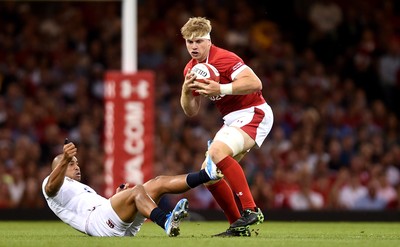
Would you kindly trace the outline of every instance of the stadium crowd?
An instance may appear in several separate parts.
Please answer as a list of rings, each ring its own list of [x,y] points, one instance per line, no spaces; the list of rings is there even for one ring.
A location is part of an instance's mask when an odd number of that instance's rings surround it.
[[[195,1],[138,0],[138,55],[139,69],[154,70],[156,75],[155,158],[154,175],[185,173],[200,169],[206,147],[197,145],[206,141],[221,126],[214,107],[204,108],[199,116],[190,119],[184,115],[179,103],[184,66],[188,58],[179,29],[189,16],[206,16],[213,21],[212,42],[236,52],[253,68],[263,81],[263,94],[274,112],[275,122],[271,133],[261,148],[251,150],[242,163],[258,207],[265,209],[289,208],[295,210],[343,209],[348,210],[400,210],[400,3],[394,0],[346,1],[307,0],[258,3],[243,0]],[[41,182],[50,171],[51,159],[60,152],[66,135],[79,146],[78,157],[85,181],[97,191],[103,191],[104,184],[103,165],[103,78],[105,70],[121,70],[121,3],[117,1],[83,2],[47,2],[1,1],[0,6],[0,208],[39,208],[46,207],[41,191]],[[191,209],[213,209],[218,207],[209,192],[201,186],[185,194],[191,203]],[[182,196],[167,196],[164,203],[173,203]]]

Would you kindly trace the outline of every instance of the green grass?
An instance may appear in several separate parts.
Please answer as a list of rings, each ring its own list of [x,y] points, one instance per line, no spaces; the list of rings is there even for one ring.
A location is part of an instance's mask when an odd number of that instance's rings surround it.
[[[211,235],[225,230],[228,225],[226,222],[208,222],[204,221],[196,222],[184,221],[181,226],[181,235],[175,238],[168,238],[158,226],[151,222],[146,222],[137,236],[132,238],[109,238],[89,237],[78,232],[58,221],[38,221],[34,222],[18,221],[0,221],[0,247],[13,247],[18,246],[23,247],[36,246],[45,247],[80,246],[84,247],[99,246],[120,247],[124,246],[137,247],[143,246],[148,247],[192,247],[196,246],[231,247],[263,246],[270,247],[278,246],[313,247],[322,247],[329,246],[340,247],[344,246],[381,247],[400,247],[400,223],[378,223],[362,222],[358,223],[342,222],[329,223],[313,222],[267,222],[253,227],[252,237],[220,238],[210,237]]]

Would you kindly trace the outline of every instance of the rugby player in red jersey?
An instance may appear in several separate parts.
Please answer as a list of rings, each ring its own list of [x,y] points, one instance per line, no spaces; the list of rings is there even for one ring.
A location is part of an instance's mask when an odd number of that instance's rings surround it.
[[[230,224],[229,228],[224,232],[214,236],[250,236],[249,225],[262,223],[264,219],[263,213],[256,205],[253,198],[242,167],[238,163],[251,148],[260,147],[272,128],[273,122],[273,111],[262,96],[262,82],[254,72],[239,56],[234,53],[216,46],[212,44],[210,35],[212,27],[208,19],[201,17],[193,17],[188,20],[181,29],[181,33],[186,43],[186,48],[192,59],[187,64],[184,69],[184,79],[180,101],[182,107],[185,114],[190,117],[195,116],[199,111],[202,101],[208,98],[213,101],[221,114],[224,121],[223,125],[210,142],[207,157],[202,165],[211,177],[216,178],[222,176],[216,170],[222,172],[224,178],[205,184],[224,212]],[[205,80],[206,82],[197,82],[194,74],[190,69],[198,63],[207,63],[212,65],[220,72],[220,81]],[[236,195],[240,203],[236,204],[234,195]]]

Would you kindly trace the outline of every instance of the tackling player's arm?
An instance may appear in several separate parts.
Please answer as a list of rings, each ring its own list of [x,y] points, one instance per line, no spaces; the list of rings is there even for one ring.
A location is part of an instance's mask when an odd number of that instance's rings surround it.
[[[186,73],[184,82],[182,86],[182,91],[180,100],[181,106],[185,114],[190,117],[195,116],[199,111],[201,103],[201,97],[195,96],[193,94],[193,90],[196,90],[195,86],[194,81],[196,78],[196,76],[188,70],[188,72]]]
[[[50,197],[54,197],[58,192],[63,184],[67,169],[74,156],[76,155],[77,150],[74,144],[72,143],[68,143],[63,146],[63,154],[59,155],[53,160],[52,167],[52,171],[47,182],[45,186],[45,190],[46,194]]]

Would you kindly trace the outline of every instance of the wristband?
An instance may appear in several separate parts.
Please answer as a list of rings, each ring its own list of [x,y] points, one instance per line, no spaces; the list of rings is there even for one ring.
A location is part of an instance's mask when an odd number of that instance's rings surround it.
[[[229,84],[220,84],[220,93],[224,95],[232,95],[233,93],[233,87],[232,83],[227,83]]]

